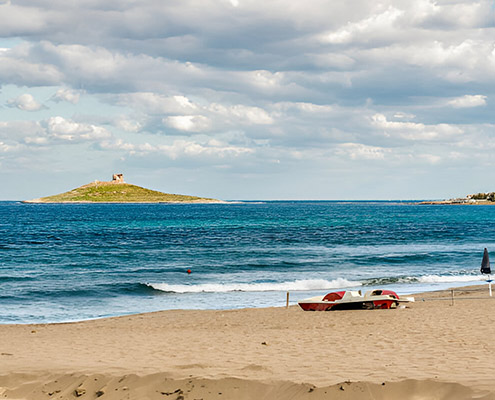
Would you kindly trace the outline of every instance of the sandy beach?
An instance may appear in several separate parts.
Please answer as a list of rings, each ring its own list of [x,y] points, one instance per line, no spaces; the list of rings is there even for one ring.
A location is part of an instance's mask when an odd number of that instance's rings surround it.
[[[453,305],[448,291],[415,295],[416,301],[404,309],[319,312],[304,312],[298,306],[218,311],[168,311],[64,324],[0,325],[0,398],[12,399],[227,399],[495,399],[494,349],[495,329],[495,298],[489,298],[486,286],[455,290],[455,300]],[[294,292],[291,299],[299,298]]]

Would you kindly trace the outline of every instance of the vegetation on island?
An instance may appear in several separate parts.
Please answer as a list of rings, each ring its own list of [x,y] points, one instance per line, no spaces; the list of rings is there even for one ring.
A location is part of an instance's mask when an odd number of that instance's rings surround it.
[[[61,194],[41,198],[27,201],[31,203],[126,203],[157,203],[161,202],[170,203],[204,203],[219,202],[218,200],[207,198],[193,196],[164,193],[125,183],[102,182],[96,181],[91,183]]]
[[[495,202],[495,192],[490,192],[488,193],[479,193],[468,196],[470,198],[476,200],[483,200],[493,202]]]

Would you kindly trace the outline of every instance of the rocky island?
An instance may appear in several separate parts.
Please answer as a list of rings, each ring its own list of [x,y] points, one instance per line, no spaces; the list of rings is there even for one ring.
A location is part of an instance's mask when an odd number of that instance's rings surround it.
[[[111,181],[95,181],[72,190],[61,194],[24,201],[24,203],[221,203],[222,201],[214,199],[193,196],[163,193],[127,183],[124,181],[123,174],[114,174]]]
[[[495,205],[495,192],[488,192],[484,193],[471,194],[464,197],[458,198],[454,198],[446,200],[430,201],[424,201],[419,204],[434,205],[460,205],[464,204],[471,205]]]

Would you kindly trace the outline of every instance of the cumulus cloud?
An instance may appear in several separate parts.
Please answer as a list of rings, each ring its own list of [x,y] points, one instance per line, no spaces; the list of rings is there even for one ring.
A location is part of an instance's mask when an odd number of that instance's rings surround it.
[[[412,164],[443,166],[449,159],[461,164],[473,159],[490,161],[487,148],[476,144],[492,142],[489,100],[495,90],[495,57],[491,1],[483,0],[468,2],[443,0],[330,2],[326,0],[313,0],[310,5],[276,0],[262,4],[254,0],[185,0],[180,2],[97,0],[66,2],[25,0],[21,2],[0,2],[0,60],[1,104],[32,113],[23,113],[24,121],[13,121],[7,113],[0,124],[0,158],[16,154],[28,161],[38,149],[57,159],[57,146],[65,146],[74,157],[83,156],[90,146],[101,151],[100,165],[123,162],[130,156],[141,159],[140,167],[151,171],[147,159],[181,161],[180,166],[207,164],[223,171],[253,171],[280,176],[291,174],[290,167],[320,181],[336,162],[350,180],[356,178],[359,162],[379,168],[376,173],[405,174]],[[50,110],[41,113],[41,98],[50,99]],[[20,115],[4,107],[3,112]]]
[[[464,96],[452,99],[453,100],[447,101],[449,105],[455,108],[469,108],[482,106],[486,106],[486,100],[487,96],[481,95],[464,95]]]
[[[190,100],[190,99],[183,95],[178,95],[168,96],[157,93],[149,92],[136,92],[132,93],[119,94],[116,100],[118,104],[131,107],[142,112],[149,114],[165,114],[186,113],[195,112],[199,107]]]
[[[274,123],[274,120],[270,114],[262,108],[242,105],[237,105],[227,106],[216,103],[212,103],[207,110],[221,118],[227,118],[232,124],[265,125],[269,125]]]
[[[139,132],[142,128],[142,126],[140,122],[124,117],[120,118],[117,118],[115,122],[115,126],[120,129],[127,132]]]
[[[19,86],[48,86],[60,84],[63,80],[63,74],[59,69],[49,62],[44,61],[32,56],[32,50],[34,45],[24,43],[6,51],[0,52],[0,77],[2,82],[12,84]]]
[[[61,88],[63,89],[58,89],[56,93],[52,96],[51,100],[57,102],[65,101],[73,104],[77,104],[80,100],[81,92],[80,90],[74,90],[66,88]]]
[[[446,124],[428,125],[421,123],[394,121],[389,121],[385,115],[381,114],[376,114],[372,116],[372,125],[377,128],[383,130],[384,134],[392,136],[396,135],[408,140],[414,141],[445,140],[463,133],[463,129],[457,126]]]
[[[102,127],[89,124],[83,124],[72,121],[59,116],[50,118],[46,122],[46,131],[49,136],[56,139],[64,141],[91,140],[97,140],[109,138],[111,134],[109,131]]]
[[[214,140],[203,143],[191,140],[175,140],[170,144],[166,144],[154,145],[149,143],[135,144],[125,142],[119,139],[115,141],[103,141],[100,146],[105,149],[119,149],[124,150],[132,155],[144,156],[152,154],[161,154],[173,160],[184,158],[194,158],[199,157],[204,158],[208,158],[215,163],[217,158],[226,158],[237,157],[242,155],[254,153],[254,149],[231,145]]]
[[[274,104],[275,108],[281,111],[288,112],[298,111],[306,113],[317,114],[331,113],[335,111],[335,107],[328,105],[315,104],[307,102],[282,102]]]
[[[210,120],[204,116],[198,115],[179,115],[177,116],[172,116],[168,117],[163,120],[164,124],[172,128],[176,129],[180,131],[193,132],[199,132],[208,130],[210,126]]]
[[[204,100],[200,102],[194,101],[183,95],[166,96],[153,93],[130,93],[119,95],[116,100],[119,105],[134,108],[147,122],[147,130],[155,129],[154,120],[160,117],[161,123],[170,128],[183,132],[205,132],[213,129],[222,130],[229,126],[239,128],[243,126],[260,125],[269,125],[274,123],[274,119],[270,113],[263,108],[238,104],[224,104],[215,102],[209,103]]]
[[[394,26],[400,18],[404,15],[404,11],[391,6],[383,11],[356,22],[351,22],[337,30],[326,34],[321,37],[322,41],[334,44],[341,44],[345,43],[366,41],[366,42],[375,38],[383,38],[388,37],[394,31]]]
[[[56,117],[51,117],[45,120],[37,121],[8,121],[0,122],[0,139],[11,148],[15,148],[25,145],[50,148],[52,146],[67,144],[76,146],[81,143],[98,143],[109,140],[112,136],[111,132],[104,127],[92,124],[80,123],[58,116]]]
[[[14,107],[24,111],[38,111],[43,108],[43,105],[34,99],[34,97],[30,94],[23,94],[13,99],[9,99],[6,104],[10,107]]]

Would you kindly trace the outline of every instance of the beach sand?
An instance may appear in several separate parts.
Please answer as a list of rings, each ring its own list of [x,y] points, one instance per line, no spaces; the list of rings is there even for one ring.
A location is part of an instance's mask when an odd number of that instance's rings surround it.
[[[208,399],[460,399],[495,399],[495,298],[489,298],[486,285],[455,290],[455,303],[451,305],[450,290],[416,295],[416,302],[403,309],[381,310],[357,310],[322,312],[304,312],[297,306],[219,311],[205,310],[168,311],[64,324],[0,325],[0,399],[165,399],[169,400]],[[291,299],[299,298],[294,292]]]

